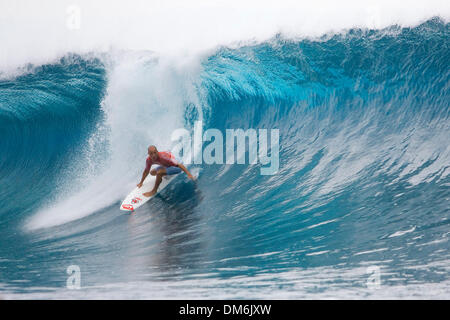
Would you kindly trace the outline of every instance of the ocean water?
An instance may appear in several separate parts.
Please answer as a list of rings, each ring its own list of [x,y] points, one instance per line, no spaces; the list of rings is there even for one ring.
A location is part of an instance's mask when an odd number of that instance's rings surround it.
[[[450,176],[450,90],[450,25],[436,16],[411,26],[390,25],[382,28],[353,28],[312,37],[294,37],[279,33],[264,40],[221,45],[181,60],[149,50],[117,50],[85,53],[67,52],[50,62],[23,64],[15,74],[3,73],[0,83],[0,297],[8,299],[188,298],[197,299],[307,299],[450,298]],[[130,216],[119,210],[120,202],[138,182],[145,164],[147,145],[154,144],[162,150],[171,148],[170,134],[177,128],[191,129],[201,119],[204,129],[278,129],[280,134],[279,171],[273,175],[260,175],[260,164],[237,164],[191,165],[201,173],[196,184],[180,174],[162,193]],[[70,265],[79,267],[80,289],[69,289]]]

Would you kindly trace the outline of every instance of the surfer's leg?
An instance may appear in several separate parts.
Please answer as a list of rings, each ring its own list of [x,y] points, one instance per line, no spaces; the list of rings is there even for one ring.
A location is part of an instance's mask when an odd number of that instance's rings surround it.
[[[150,174],[153,176],[155,176],[159,170],[159,169],[163,168],[162,166],[158,166],[156,167],[150,171]]]
[[[145,196],[149,197],[154,195],[157,191],[160,184],[162,180],[162,177],[166,175],[166,169],[163,167],[161,167],[157,169],[156,176],[155,184],[153,190],[149,191],[151,192],[143,193],[144,197]]]
[[[166,175],[166,169],[163,167],[162,167],[158,169],[156,177],[155,185],[152,191],[154,191],[155,194],[162,180],[162,177]]]

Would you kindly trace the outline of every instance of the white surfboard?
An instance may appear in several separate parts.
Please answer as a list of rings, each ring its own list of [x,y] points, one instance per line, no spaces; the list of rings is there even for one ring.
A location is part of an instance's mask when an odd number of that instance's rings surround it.
[[[149,197],[144,196],[143,193],[151,191],[153,188],[155,183],[156,177],[149,174],[146,178],[141,188],[136,187],[125,199],[120,206],[120,210],[132,212],[147,202],[155,196],[167,186],[178,174],[174,175],[166,176],[163,177],[160,185],[157,192],[153,196]]]

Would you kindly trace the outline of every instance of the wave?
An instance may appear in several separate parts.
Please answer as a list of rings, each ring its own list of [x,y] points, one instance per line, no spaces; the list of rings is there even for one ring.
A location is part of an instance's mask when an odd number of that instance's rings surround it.
[[[352,29],[345,33],[329,34],[319,38],[293,39],[280,34],[264,42],[220,47],[206,55],[175,57],[147,51],[111,51],[107,58],[90,59],[82,56],[68,56],[56,64],[44,65],[18,77],[0,80],[0,105],[1,155],[0,174],[2,187],[0,201],[8,204],[0,209],[1,225],[5,230],[16,224],[35,235],[52,226],[63,241],[99,226],[109,231],[97,231],[114,246],[121,242],[119,216],[118,203],[137,182],[143,168],[148,144],[157,144],[161,150],[172,148],[171,133],[178,128],[192,129],[195,121],[202,120],[205,128],[230,129],[280,129],[280,171],[274,176],[260,176],[259,165],[203,165],[198,189],[181,182],[175,183],[163,196],[166,201],[155,202],[147,210],[172,214],[181,226],[168,225],[168,232],[182,235],[171,242],[175,251],[189,252],[176,258],[158,256],[163,268],[177,267],[177,263],[200,264],[206,249],[211,264],[230,267],[243,264],[250,268],[337,265],[342,260],[355,265],[370,256],[379,258],[388,251],[393,264],[408,266],[447,259],[448,211],[450,149],[447,142],[449,128],[449,24],[436,17],[414,28],[394,26],[381,30]],[[156,237],[136,231],[138,243],[148,241],[154,245]],[[200,233],[208,239],[208,245],[200,248],[192,237]],[[142,229],[153,229],[145,219]],[[24,199],[23,190],[31,195]]]
[[[5,137],[4,154],[15,155],[2,162],[2,171],[14,172],[4,178],[13,181],[24,170],[38,172],[44,177],[49,168],[63,167],[75,158],[78,165],[71,164],[65,173],[60,173],[67,181],[59,193],[70,192],[78,195],[66,197],[51,210],[46,207],[43,213],[33,220],[37,226],[58,224],[82,217],[117,201],[132,186],[131,178],[137,175],[147,144],[153,143],[165,148],[171,148],[170,134],[177,128],[193,126],[194,121],[205,118],[206,126],[223,130],[227,128],[277,128],[282,132],[281,159],[285,162],[282,181],[297,181],[299,172],[309,178],[295,182],[294,189],[312,200],[362,180],[384,175],[393,176],[392,181],[404,181],[413,186],[425,181],[444,181],[448,174],[448,148],[443,142],[448,131],[448,79],[446,43],[449,25],[436,18],[414,29],[394,27],[379,31],[352,30],[348,33],[324,37],[319,40],[291,40],[278,36],[263,44],[244,46],[237,49],[223,47],[204,60],[162,58],[153,53],[116,53],[114,62],[102,64],[99,60],[85,61],[78,57],[67,57],[58,64],[43,66],[29,75],[2,82],[4,102],[2,106],[2,129]],[[56,154],[64,154],[59,163],[51,163],[48,158],[56,158]],[[78,145],[83,145],[78,156],[72,150]],[[37,167],[31,167],[30,149]],[[26,93],[11,100],[18,90]],[[13,186],[5,195],[16,192],[18,188]],[[121,187],[104,189],[105,185],[116,185]],[[40,149],[39,141],[49,141]],[[80,195],[74,192],[83,189]]]
[[[33,72],[8,80],[0,81],[0,136],[1,159],[0,163],[1,199],[6,202],[0,214],[3,220],[9,218],[11,213],[20,214],[32,208],[43,199],[67,168],[75,165],[85,140],[96,128],[96,123],[102,119],[97,107],[103,96],[106,83],[104,68],[98,60],[85,60],[78,56],[67,56],[55,64],[31,68]],[[29,196],[24,198],[24,193]]]

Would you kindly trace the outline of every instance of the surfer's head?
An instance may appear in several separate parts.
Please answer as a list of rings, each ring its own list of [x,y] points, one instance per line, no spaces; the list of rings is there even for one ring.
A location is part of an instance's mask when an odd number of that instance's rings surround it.
[[[148,147],[148,154],[153,161],[159,160],[158,159],[158,152],[157,148],[153,145],[152,145]]]

